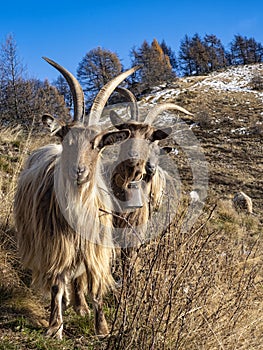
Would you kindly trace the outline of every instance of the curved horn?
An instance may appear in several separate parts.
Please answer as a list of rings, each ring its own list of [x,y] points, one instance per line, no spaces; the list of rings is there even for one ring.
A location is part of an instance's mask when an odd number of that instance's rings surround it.
[[[63,67],[58,64],[54,61],[46,57],[42,58],[46,61],[60,72],[64,77],[69,85],[72,96],[73,96],[74,112],[73,120],[75,121],[79,121],[83,120],[84,115],[85,111],[85,107],[84,94],[82,89],[79,83],[75,77],[68,71]]]
[[[132,74],[142,66],[136,66],[122,73],[110,81],[104,86],[102,88],[97,95],[92,105],[88,121],[89,126],[90,125],[94,124],[96,125],[97,124],[102,113],[103,109],[106,104],[108,99],[117,86],[130,75]]]
[[[175,104],[171,103],[165,103],[156,106],[151,109],[147,115],[144,121],[145,124],[152,124],[155,118],[161,113],[166,110],[177,110],[189,115],[193,116],[194,115],[185,109]]]
[[[139,112],[136,98],[132,92],[125,88],[121,87],[118,87],[114,90],[119,93],[124,97],[128,99],[131,103],[130,105],[131,111],[131,120],[139,121]]]

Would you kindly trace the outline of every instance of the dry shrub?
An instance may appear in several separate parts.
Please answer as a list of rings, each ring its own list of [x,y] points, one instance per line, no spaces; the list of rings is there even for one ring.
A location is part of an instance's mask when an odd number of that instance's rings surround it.
[[[194,227],[187,233],[181,230],[183,219],[182,214],[161,235],[146,246],[139,248],[136,253],[137,259],[137,267],[133,264],[130,268],[127,280],[123,280],[115,301],[115,312],[112,323],[112,335],[104,346],[108,349],[235,349],[252,349],[260,348],[259,342],[263,329],[262,323],[258,322],[262,317],[262,280],[261,269],[262,265],[260,257],[262,245],[256,236],[253,238],[247,231],[245,223],[245,216],[241,218],[227,202],[222,202],[218,206],[208,210]]]
[[[253,75],[252,79],[251,77],[250,85],[253,90],[262,91],[263,89],[263,77],[261,73],[259,72],[255,72]]]
[[[202,109],[196,113],[196,121],[200,127],[204,130],[211,128],[212,124],[211,115],[209,113],[208,109]]]
[[[29,153],[46,142],[46,137],[40,134],[40,135],[32,137],[33,125],[31,129],[26,131],[19,126],[13,127],[5,127],[0,125],[0,155],[1,153],[0,162],[0,198],[1,202],[0,215],[0,224],[5,226],[12,225],[12,211],[14,194],[16,189],[17,181],[18,176],[23,166],[23,164]]]

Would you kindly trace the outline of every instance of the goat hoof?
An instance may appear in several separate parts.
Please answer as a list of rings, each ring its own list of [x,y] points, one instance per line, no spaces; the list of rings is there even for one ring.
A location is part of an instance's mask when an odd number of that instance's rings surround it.
[[[102,338],[109,336],[109,330],[107,325],[106,322],[102,324],[97,328],[99,329],[96,329],[96,333],[97,337]]]
[[[86,316],[90,316],[90,312],[91,314],[89,307],[87,306],[82,305],[82,306],[75,307],[74,309],[77,314],[83,317]]]
[[[52,338],[50,337],[60,340],[62,340],[62,336],[63,326],[62,324],[59,326],[55,326],[49,327],[46,333],[46,336]]]

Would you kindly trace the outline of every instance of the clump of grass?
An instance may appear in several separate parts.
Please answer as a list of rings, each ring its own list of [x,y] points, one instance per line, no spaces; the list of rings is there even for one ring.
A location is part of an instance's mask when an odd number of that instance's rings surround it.
[[[212,123],[211,117],[207,108],[204,108],[200,110],[196,113],[196,121],[201,128],[205,130],[210,129],[211,129]]]
[[[258,72],[255,72],[253,75],[253,76],[250,81],[250,85],[252,89],[258,91],[262,91],[263,89],[263,75]]]

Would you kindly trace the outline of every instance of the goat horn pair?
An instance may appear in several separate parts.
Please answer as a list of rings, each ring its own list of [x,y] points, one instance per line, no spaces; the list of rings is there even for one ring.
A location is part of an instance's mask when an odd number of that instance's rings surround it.
[[[132,74],[142,66],[136,66],[122,73],[107,83],[99,92],[96,97],[94,101],[90,112],[89,121],[89,125],[94,124],[98,124],[100,117],[109,97],[122,81]],[[46,57],[43,57],[46,61],[59,71],[64,77],[68,83],[73,97],[74,108],[74,112],[73,121],[83,121],[85,110],[85,105],[84,94],[82,89],[78,81],[70,72],[60,65],[54,61]],[[185,109],[175,104],[171,103],[164,103],[166,104],[159,105],[153,108],[148,114],[145,119],[144,123],[151,124],[158,115],[165,110],[169,109],[176,110],[180,111],[188,115],[194,115]],[[138,108],[136,99],[134,95],[128,90],[124,88],[118,88],[118,92],[127,97],[132,102],[131,106],[132,110],[132,120],[138,121],[139,118],[138,113]]]
[[[110,81],[100,90],[95,99],[92,106],[89,117],[88,124],[98,124],[100,117],[109,97],[119,84],[130,75],[140,68],[142,66],[136,66],[122,73]],[[59,71],[64,77],[68,83],[73,97],[74,111],[73,121],[83,121],[85,110],[85,105],[84,94],[82,89],[78,81],[70,72],[60,65],[54,61],[46,57],[43,57],[46,61]],[[137,115],[138,111],[136,111],[137,104],[135,105],[136,100],[134,96],[133,104],[134,114]],[[123,92],[128,95],[127,91]]]
[[[142,66],[136,66],[122,73],[110,81],[104,86],[102,88],[97,95],[92,105],[89,117],[89,125],[93,124],[97,124],[99,120],[103,110],[110,96],[117,86],[130,75],[132,74]]]
[[[145,124],[152,124],[157,116],[166,110],[177,110],[189,115],[193,116],[194,115],[182,107],[172,103],[165,103],[156,106],[151,109],[147,115],[144,121]],[[132,116],[131,120],[139,121],[139,114],[137,102],[135,97],[132,92],[125,88],[119,87],[115,89],[118,92],[128,99],[131,103],[132,112]]]

